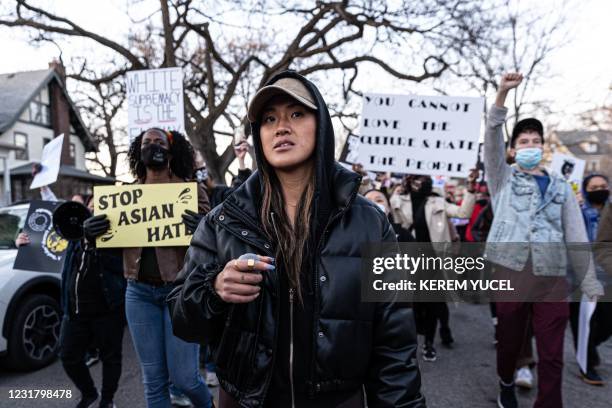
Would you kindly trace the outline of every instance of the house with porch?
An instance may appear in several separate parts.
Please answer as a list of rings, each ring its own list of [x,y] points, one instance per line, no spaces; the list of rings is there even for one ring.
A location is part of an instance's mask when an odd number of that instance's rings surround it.
[[[75,194],[91,194],[94,185],[108,185],[116,183],[114,179],[88,173],[85,163],[85,153],[96,151],[97,147],[93,138],[80,116],[66,89],[65,72],[63,67],[58,61],[52,61],[48,69],[32,71],[0,74],[0,176],[2,180],[1,200],[4,205],[30,199],[40,199],[39,191],[29,189],[32,178],[32,165],[40,161],[44,145],[60,134],[64,134],[60,170],[57,182],[50,186],[52,190],[58,198],[69,199]]]

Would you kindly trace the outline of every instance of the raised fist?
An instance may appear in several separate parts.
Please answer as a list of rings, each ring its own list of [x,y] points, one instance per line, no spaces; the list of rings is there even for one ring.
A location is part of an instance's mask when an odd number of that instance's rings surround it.
[[[502,75],[501,80],[499,86],[499,91],[506,91],[510,90],[519,86],[523,79],[523,75],[520,73],[506,73]]]

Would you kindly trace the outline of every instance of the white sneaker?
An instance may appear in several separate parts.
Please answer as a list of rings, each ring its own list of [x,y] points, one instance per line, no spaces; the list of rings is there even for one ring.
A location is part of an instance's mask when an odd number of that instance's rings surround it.
[[[519,387],[526,389],[533,389],[533,384],[534,378],[532,373],[529,367],[525,366],[518,369],[516,373],[515,384]]]
[[[193,406],[190,400],[187,396],[183,394],[181,395],[177,395],[170,393],[170,397],[171,405],[181,407],[191,407]]]
[[[214,372],[207,372],[206,375],[205,381],[208,386],[211,387],[217,387],[219,384],[218,378]]]

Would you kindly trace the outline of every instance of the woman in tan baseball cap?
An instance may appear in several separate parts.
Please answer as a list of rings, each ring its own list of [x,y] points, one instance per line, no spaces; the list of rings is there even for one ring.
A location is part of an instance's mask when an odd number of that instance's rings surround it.
[[[375,205],[358,194],[361,177],[334,161],[334,132],[326,104],[315,85],[293,71],[286,71],[275,77],[253,97],[248,110],[253,136],[258,170],[203,221],[193,238],[180,279],[182,284],[169,295],[175,333],[186,340],[205,342],[211,345],[217,365],[221,407],[364,407],[366,399],[369,407],[425,407],[420,390],[420,376],[416,362],[416,338],[412,311],[405,304],[361,302],[361,243],[395,241],[395,235],[386,217]]]

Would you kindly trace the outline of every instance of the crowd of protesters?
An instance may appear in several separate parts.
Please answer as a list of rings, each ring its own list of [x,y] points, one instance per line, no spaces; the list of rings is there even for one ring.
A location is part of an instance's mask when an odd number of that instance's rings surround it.
[[[437,360],[435,340],[438,329],[442,346],[454,348],[448,304],[441,302],[361,302],[360,244],[368,242],[413,242],[422,244],[423,251],[435,254],[433,243],[488,242],[487,255],[499,274],[526,273],[538,288],[552,276],[564,281],[572,268],[565,255],[542,254],[537,244],[612,242],[612,213],[607,176],[598,173],[585,176],[579,196],[561,176],[542,168],[544,128],[535,117],[517,121],[506,146],[502,129],[506,119],[505,98],[522,80],[521,74],[504,74],[486,122],[484,163],[457,186],[452,179],[441,185],[428,175],[365,172],[361,165],[343,166],[334,160],[334,133],[326,104],[316,85],[291,70],[274,77],[252,99],[247,110],[254,142],[250,145],[242,138],[234,146],[240,169],[229,187],[212,182],[202,158],[182,134],[152,127],[132,140],[128,155],[130,170],[139,185],[198,181],[198,212],[186,211],[182,219],[193,236],[190,246],[96,249],[95,240],[109,229],[109,220],[103,214],[93,215],[92,196],[74,197],[92,212],[83,225],[83,236],[69,244],[62,274],[61,360],[66,372],[82,395],[77,407],[112,407],[121,372],[123,328],[127,323],[140,365],[148,408],[187,404],[205,408],[215,406],[207,385],[220,385],[218,407],[426,407],[417,361],[417,349],[427,364]],[[499,382],[498,407],[517,408],[516,387],[533,388],[533,367],[537,367],[538,388],[535,407],[562,408],[563,335],[569,321],[578,348],[580,302],[556,301],[491,302]],[[596,367],[603,363],[596,348],[612,336],[612,302],[597,302],[612,283],[612,254],[602,250],[582,273],[580,287],[587,300],[597,303],[590,325],[586,370],[579,373],[587,385],[605,384]],[[97,354],[104,368],[101,392],[97,390],[86,363],[89,354]],[[258,167],[254,172],[244,164],[248,151]],[[528,243],[532,249],[516,250],[504,244]],[[29,245],[29,237],[21,232],[16,245]],[[206,365],[207,379],[200,377],[200,362]],[[47,187],[42,198],[57,200]],[[535,339],[537,362],[531,350]],[[417,333],[424,337],[418,349]]]

